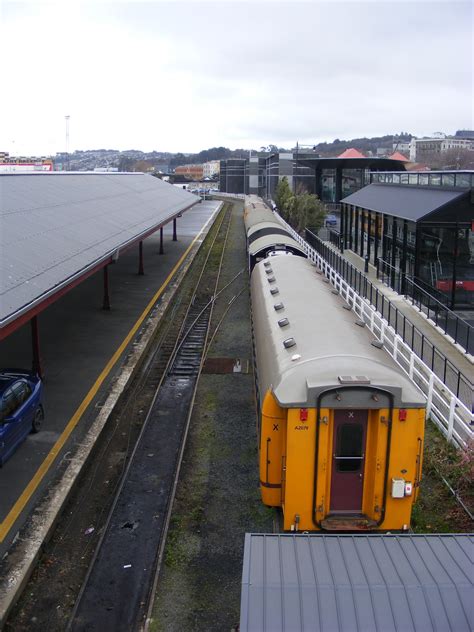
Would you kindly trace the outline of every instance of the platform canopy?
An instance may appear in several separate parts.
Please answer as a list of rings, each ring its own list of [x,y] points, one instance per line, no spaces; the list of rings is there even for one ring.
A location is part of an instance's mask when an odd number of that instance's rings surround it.
[[[199,201],[196,196],[162,181],[155,177],[141,173],[51,173],[0,174],[0,339],[69,289],[102,267],[117,259],[122,251],[151,234]]]
[[[468,632],[473,629],[473,590],[472,557],[474,538],[466,534],[456,535],[386,535],[246,534],[242,583],[240,632],[308,631],[317,632],[420,632],[445,631]]]
[[[340,156],[333,158],[329,158],[311,157],[307,155],[297,157],[297,162],[312,169],[317,170],[333,169],[337,170],[346,169],[360,169],[364,170],[368,169],[372,171],[405,171],[404,162],[397,160],[393,160],[389,158],[369,157]]]
[[[355,205],[364,209],[381,213],[417,222],[438,220],[443,221],[470,221],[472,212],[469,202],[470,195],[468,191],[460,189],[446,189],[438,187],[418,187],[407,185],[400,185],[372,183],[342,199],[342,203]],[[453,205],[459,208],[460,212],[453,213]]]

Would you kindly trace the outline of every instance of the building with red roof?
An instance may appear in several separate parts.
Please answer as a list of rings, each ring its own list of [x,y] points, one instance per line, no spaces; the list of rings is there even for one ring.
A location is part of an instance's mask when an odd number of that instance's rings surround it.
[[[396,151],[391,155],[389,157],[390,159],[403,161],[405,162],[409,162],[409,159],[403,155],[403,154],[398,151]]]
[[[361,152],[354,148],[349,148],[344,151],[344,152],[340,154],[337,158],[365,158],[364,154],[361,153]]]

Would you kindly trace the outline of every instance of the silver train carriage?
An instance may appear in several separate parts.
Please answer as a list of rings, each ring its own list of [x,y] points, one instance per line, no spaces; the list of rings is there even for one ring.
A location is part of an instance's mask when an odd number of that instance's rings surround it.
[[[304,250],[281,223],[271,209],[259,197],[253,195],[245,197],[244,212],[244,221],[247,238],[247,245],[249,260],[249,269],[252,270],[255,264],[266,257],[290,254],[305,257]]]

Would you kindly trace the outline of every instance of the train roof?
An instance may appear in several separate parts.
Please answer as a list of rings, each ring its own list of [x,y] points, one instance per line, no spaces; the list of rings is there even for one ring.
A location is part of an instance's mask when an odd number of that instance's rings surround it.
[[[271,209],[264,203],[262,199],[256,196],[246,196],[244,207],[244,220],[246,231],[256,224],[263,222],[280,223]]]
[[[245,225],[247,231],[253,226],[262,222],[266,222],[279,223],[272,210],[267,207],[261,208],[253,209],[247,213],[244,217],[244,221]]]
[[[285,249],[291,248],[293,250],[304,254],[304,249],[290,235],[286,235],[277,233],[275,234],[270,234],[256,239],[248,246],[249,255],[254,256],[261,252],[273,247],[277,248],[280,246]]]
[[[438,630],[468,631],[472,623],[472,553],[474,541],[471,534],[333,535],[309,534],[246,534],[242,578],[240,632],[272,632],[276,630],[346,632],[356,630],[370,631],[415,632]]]
[[[271,229],[280,229],[286,233],[286,234],[290,235],[287,229],[278,221],[276,217],[274,221],[265,221],[257,223],[248,228],[247,234],[247,238],[249,238],[255,233],[261,230]]]
[[[272,390],[281,407],[314,407],[317,396],[332,388],[354,387],[360,395],[351,394],[352,406],[359,396],[364,400],[359,402],[361,408],[377,408],[381,406],[366,391],[357,388],[360,384],[385,390],[393,397],[394,407],[425,407],[425,398],[385,351],[372,345],[373,337],[368,328],[359,326],[357,316],[351,311],[343,308],[345,302],[333,293],[334,289],[307,259],[296,256],[271,258],[257,264],[252,273],[251,281],[253,326],[256,346],[259,388],[262,398],[268,389]],[[346,408],[343,397],[338,401],[331,402],[331,407]],[[279,325],[282,319],[288,319],[288,324]]]

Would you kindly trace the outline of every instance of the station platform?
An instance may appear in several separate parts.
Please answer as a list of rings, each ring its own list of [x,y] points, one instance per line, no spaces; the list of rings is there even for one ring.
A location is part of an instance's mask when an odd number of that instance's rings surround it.
[[[33,522],[38,526],[42,523],[37,505],[40,500],[44,503],[52,483],[57,482],[71,460],[73,452],[84,440],[105,403],[110,390],[119,379],[124,362],[133,352],[147,318],[159,301],[164,301],[169,288],[178,283],[177,276],[184,267],[189,265],[221,205],[219,201],[204,201],[184,213],[177,221],[177,242],[172,239],[172,223],[164,228],[164,254],[159,254],[159,231],[144,241],[144,275],[138,275],[138,248],[123,253],[115,264],[109,267],[111,311],[102,310],[103,274],[96,274],[76,287],[39,315],[38,319],[44,380],[44,398],[45,418],[42,430],[36,435],[31,434],[0,470],[0,559],[5,560],[22,527]],[[29,368],[31,364],[31,331],[28,323],[0,343],[0,366]]]
[[[463,350],[447,335],[431,321],[427,318],[425,314],[414,306],[404,296],[397,293],[376,277],[376,268],[370,264],[367,276],[371,283],[392,302],[401,313],[408,318],[423,335],[447,358],[450,363],[472,382],[474,378],[474,357]],[[364,259],[352,251],[346,249],[342,257],[363,273],[365,263]],[[325,243],[340,255],[340,251],[327,242]]]

